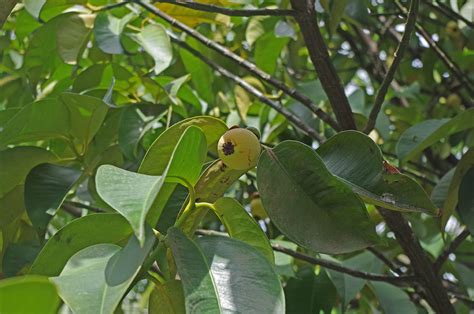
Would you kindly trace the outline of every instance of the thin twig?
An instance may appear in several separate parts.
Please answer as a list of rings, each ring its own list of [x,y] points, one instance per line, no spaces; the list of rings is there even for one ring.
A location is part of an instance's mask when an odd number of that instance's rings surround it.
[[[466,18],[460,14],[451,9],[450,7],[438,0],[436,0],[437,5],[432,4],[430,1],[424,1],[424,2],[431,7],[440,12],[453,19],[462,21],[467,25],[471,27],[474,27],[474,23]]]
[[[70,205],[80,208],[82,208],[86,209],[90,211],[96,212],[98,213],[105,212],[103,209],[95,207],[85,204],[79,202],[71,201],[66,201],[63,203]]]
[[[463,87],[467,89],[471,94],[474,94],[474,88],[471,84],[471,82],[468,77],[459,67],[438,44],[434,41],[430,35],[420,24],[416,24],[416,31],[426,40],[428,44],[438,56],[450,71],[459,81],[463,83]],[[400,9],[406,12],[406,8],[397,0],[394,2]]]
[[[367,250],[369,251],[375,256],[387,265],[391,271],[392,270],[394,272],[399,275],[403,275],[403,271],[389,259],[381,252],[376,249],[372,247],[368,247]]]
[[[418,15],[419,0],[411,0],[410,8],[408,14],[404,33],[400,42],[395,52],[393,61],[377,93],[373,107],[370,113],[368,121],[364,131],[367,134],[371,132],[375,126],[378,115],[381,109],[390,85],[402,60],[409,43],[411,36],[415,28],[417,15]]]
[[[215,13],[219,13],[224,15],[233,16],[247,17],[254,16],[293,16],[295,12],[293,10],[281,9],[270,9],[266,8],[256,9],[232,9],[216,5],[199,3],[194,1],[184,0],[158,0],[157,3],[166,3],[181,6],[189,9],[208,12]]]
[[[400,212],[393,211],[377,207],[380,213],[388,226],[394,233],[398,242],[409,258],[413,270],[418,282],[426,293],[426,297],[428,302],[435,312],[439,313],[454,314],[454,310],[448,298],[447,292],[444,288],[440,279],[435,272],[432,264],[425,252],[422,248],[416,236],[406,220]]]
[[[338,75],[329,55],[328,50],[321,33],[318,24],[314,1],[310,0],[291,0],[292,8],[299,13],[295,17],[300,27],[309,55],[322,86],[328,98],[337,120],[342,129],[356,129],[356,125],[347,96],[345,94],[343,83]]]
[[[208,47],[236,63],[254,75],[271,85],[281,90],[286,94],[300,102],[314,113],[319,118],[336,130],[341,129],[335,120],[321,109],[316,106],[309,98],[295,89],[288,86],[284,83],[274,78],[269,74],[261,70],[254,64],[234,53],[225,47],[209,39],[200,33],[175,19],[150,4],[144,3],[138,0],[131,0],[129,1],[139,5],[151,13],[161,18],[173,26],[189,35]]]
[[[466,229],[464,229],[449,245],[439,256],[436,260],[434,264],[434,266],[435,270],[439,272],[451,253],[455,252],[455,251],[459,246],[470,234],[470,232]]]
[[[274,251],[280,252],[306,262],[339,272],[347,274],[355,277],[373,281],[380,281],[389,283],[398,286],[403,286],[401,287],[409,286],[412,281],[414,281],[414,276],[397,276],[399,277],[369,273],[345,267],[337,263],[323,259],[310,256],[287,248],[277,244],[271,244]],[[207,235],[228,236],[225,233],[209,230],[198,229],[195,234],[202,235]]]
[[[244,80],[206,57],[201,53],[184,42],[171,35],[172,41],[188,51],[226,78],[230,79],[240,86],[245,90],[257,98],[263,103],[274,109],[285,117],[293,125],[314,139],[320,142],[324,142],[324,137],[310,127],[293,112],[280,104],[268,98],[260,91]]]

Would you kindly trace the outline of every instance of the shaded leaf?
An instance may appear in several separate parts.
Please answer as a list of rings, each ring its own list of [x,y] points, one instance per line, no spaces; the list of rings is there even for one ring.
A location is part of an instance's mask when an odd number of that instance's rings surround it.
[[[103,51],[110,54],[122,54],[124,51],[121,44],[120,39],[121,34],[125,26],[129,22],[128,18],[124,19],[120,19],[106,13],[101,13],[96,16],[94,27],[94,35],[97,42],[99,48]]]
[[[471,167],[466,173],[461,181],[458,193],[459,202],[458,205],[458,210],[461,220],[467,227],[471,234],[474,235],[474,194],[472,192],[474,185],[474,167]]]
[[[78,169],[45,163],[37,166],[30,171],[25,181],[25,206],[29,217],[33,225],[42,238],[45,234],[47,226],[53,215],[63,202],[67,194],[77,181],[82,173]]]
[[[319,156],[309,147],[301,143],[292,141],[285,141],[271,150],[264,151],[257,167],[257,180],[260,194],[264,207],[272,221],[287,237],[302,246],[319,252],[332,253],[343,253],[358,250],[374,244],[377,239],[373,225],[365,210],[365,206],[349,188],[330,173]]]
[[[67,16],[67,18],[62,19],[58,22],[56,36],[58,53],[65,63],[72,64],[76,64],[82,53],[88,40],[91,31],[90,27],[92,26],[90,20],[93,20],[93,15],[88,15],[73,14]]]
[[[31,274],[35,274],[49,276],[58,276],[67,262],[74,254],[83,249],[90,246],[101,243],[110,243],[119,244],[130,236],[133,232],[129,224],[121,215],[114,213],[105,213],[103,214],[94,214],[85,216],[74,220],[61,229],[50,238],[40,252],[33,264],[29,272]]]
[[[469,109],[450,119],[428,120],[415,125],[407,129],[401,136],[396,147],[398,158],[403,162],[410,160],[426,148],[432,145],[441,139],[458,132],[474,127],[474,109]]]
[[[407,294],[401,289],[387,283],[381,282],[372,282],[371,284],[374,289],[375,294],[379,300],[381,306],[385,313],[390,314],[396,314],[400,313],[413,314],[418,313],[416,306],[413,304]]]
[[[149,314],[159,314],[163,313],[172,314],[185,314],[184,295],[182,286],[181,281],[176,280],[168,281],[161,285],[156,285],[153,291],[150,296],[149,305]]]

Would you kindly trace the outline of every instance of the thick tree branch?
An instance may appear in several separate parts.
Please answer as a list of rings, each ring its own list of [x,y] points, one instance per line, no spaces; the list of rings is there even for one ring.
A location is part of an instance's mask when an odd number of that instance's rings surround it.
[[[205,63],[223,76],[233,81],[249,93],[256,97],[263,103],[274,109],[281,114],[294,126],[302,131],[306,134],[319,142],[323,142],[324,138],[312,128],[310,127],[294,113],[279,103],[268,98],[260,91],[247,82],[206,57],[198,51],[182,41],[172,36],[171,37],[173,42],[185,49]]]
[[[471,82],[466,74],[456,65],[442,48],[438,46],[438,44],[434,41],[430,35],[420,24],[416,24],[416,31],[426,40],[428,44],[438,56],[445,65],[450,71],[459,81],[463,83],[463,87],[467,89],[473,96],[474,93],[474,88],[471,84]],[[406,15],[406,8],[397,0],[394,2]]]
[[[373,281],[380,281],[403,287],[409,286],[414,279],[414,276],[402,276],[396,277],[370,273],[357,270],[345,267],[337,263],[323,259],[310,256],[287,248],[277,244],[271,244],[274,251],[280,252],[311,264],[316,265],[355,277]],[[197,229],[196,234],[203,235],[210,235],[227,236],[227,234],[210,230]]]
[[[3,26],[3,25],[7,19],[11,12],[15,6],[17,4],[18,0],[2,0],[2,2],[0,6],[0,30]]]
[[[470,235],[469,231],[466,229],[459,234],[439,256],[436,260],[434,266],[435,269],[438,273],[441,269],[441,268],[448,258],[450,254],[455,252],[455,251],[464,240]]]
[[[393,61],[376,95],[374,105],[370,113],[368,122],[363,132],[367,134],[372,131],[376,123],[377,118],[382,106],[389,87],[393,80],[399,65],[409,44],[411,36],[415,28],[416,20],[418,14],[419,0],[411,0],[410,8],[408,14],[404,33],[400,42],[395,52]]]
[[[176,5],[195,10],[209,12],[214,13],[218,13],[230,16],[239,16],[243,17],[256,16],[290,16],[294,15],[294,10],[278,9],[269,9],[265,8],[259,9],[233,9],[215,5],[209,4],[205,4],[193,1],[185,0],[158,0],[155,2],[162,3],[167,3]]]
[[[316,12],[314,6],[314,1],[310,0],[291,0],[292,7],[297,13],[295,17],[299,25],[311,59],[320,80],[323,88],[327,95],[338,122],[342,129],[356,129],[356,126],[349,102],[345,94],[343,85],[332,63],[325,43],[319,28],[316,16]]]
[[[401,213],[381,208],[378,208],[390,229],[394,232],[398,242],[409,258],[417,280],[423,289],[428,302],[435,312],[439,313],[448,314],[455,313],[453,308],[449,300],[447,293],[442,284],[441,279],[437,277],[433,266],[428,257],[423,250],[418,240],[407,222]]]
[[[300,102],[314,113],[319,118],[336,130],[340,129],[338,125],[333,118],[319,108],[306,96],[295,89],[288,86],[260,69],[254,64],[232,52],[225,47],[209,39],[200,33],[175,19],[150,4],[144,3],[138,0],[128,0],[131,2],[136,3],[151,13],[161,18],[167,22],[200,42],[208,47],[240,65],[240,66],[269,84],[281,90],[286,94]]]

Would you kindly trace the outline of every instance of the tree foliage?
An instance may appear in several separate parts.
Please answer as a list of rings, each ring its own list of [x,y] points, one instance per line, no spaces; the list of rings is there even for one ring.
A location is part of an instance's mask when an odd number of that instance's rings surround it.
[[[467,313],[474,307],[474,197],[474,42],[473,1],[265,0],[205,0],[195,1],[30,0],[8,1],[0,9],[0,313],[21,312],[55,313],[69,309],[76,313],[205,313],[236,312],[247,313],[416,312]],[[233,124],[260,133],[261,154],[256,168],[237,170],[217,157],[235,151],[231,139],[221,144],[226,150],[218,153],[218,140]]]

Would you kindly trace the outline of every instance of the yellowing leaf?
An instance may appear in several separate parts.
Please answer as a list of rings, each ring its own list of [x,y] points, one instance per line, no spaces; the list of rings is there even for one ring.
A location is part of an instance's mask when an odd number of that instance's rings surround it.
[[[189,26],[194,27],[202,23],[215,23],[224,25],[228,25],[230,22],[230,17],[220,14],[195,10],[172,4],[162,3],[164,4],[155,4],[156,7],[180,21]],[[220,1],[212,0],[210,1],[201,1],[202,3],[209,4],[220,5]]]

